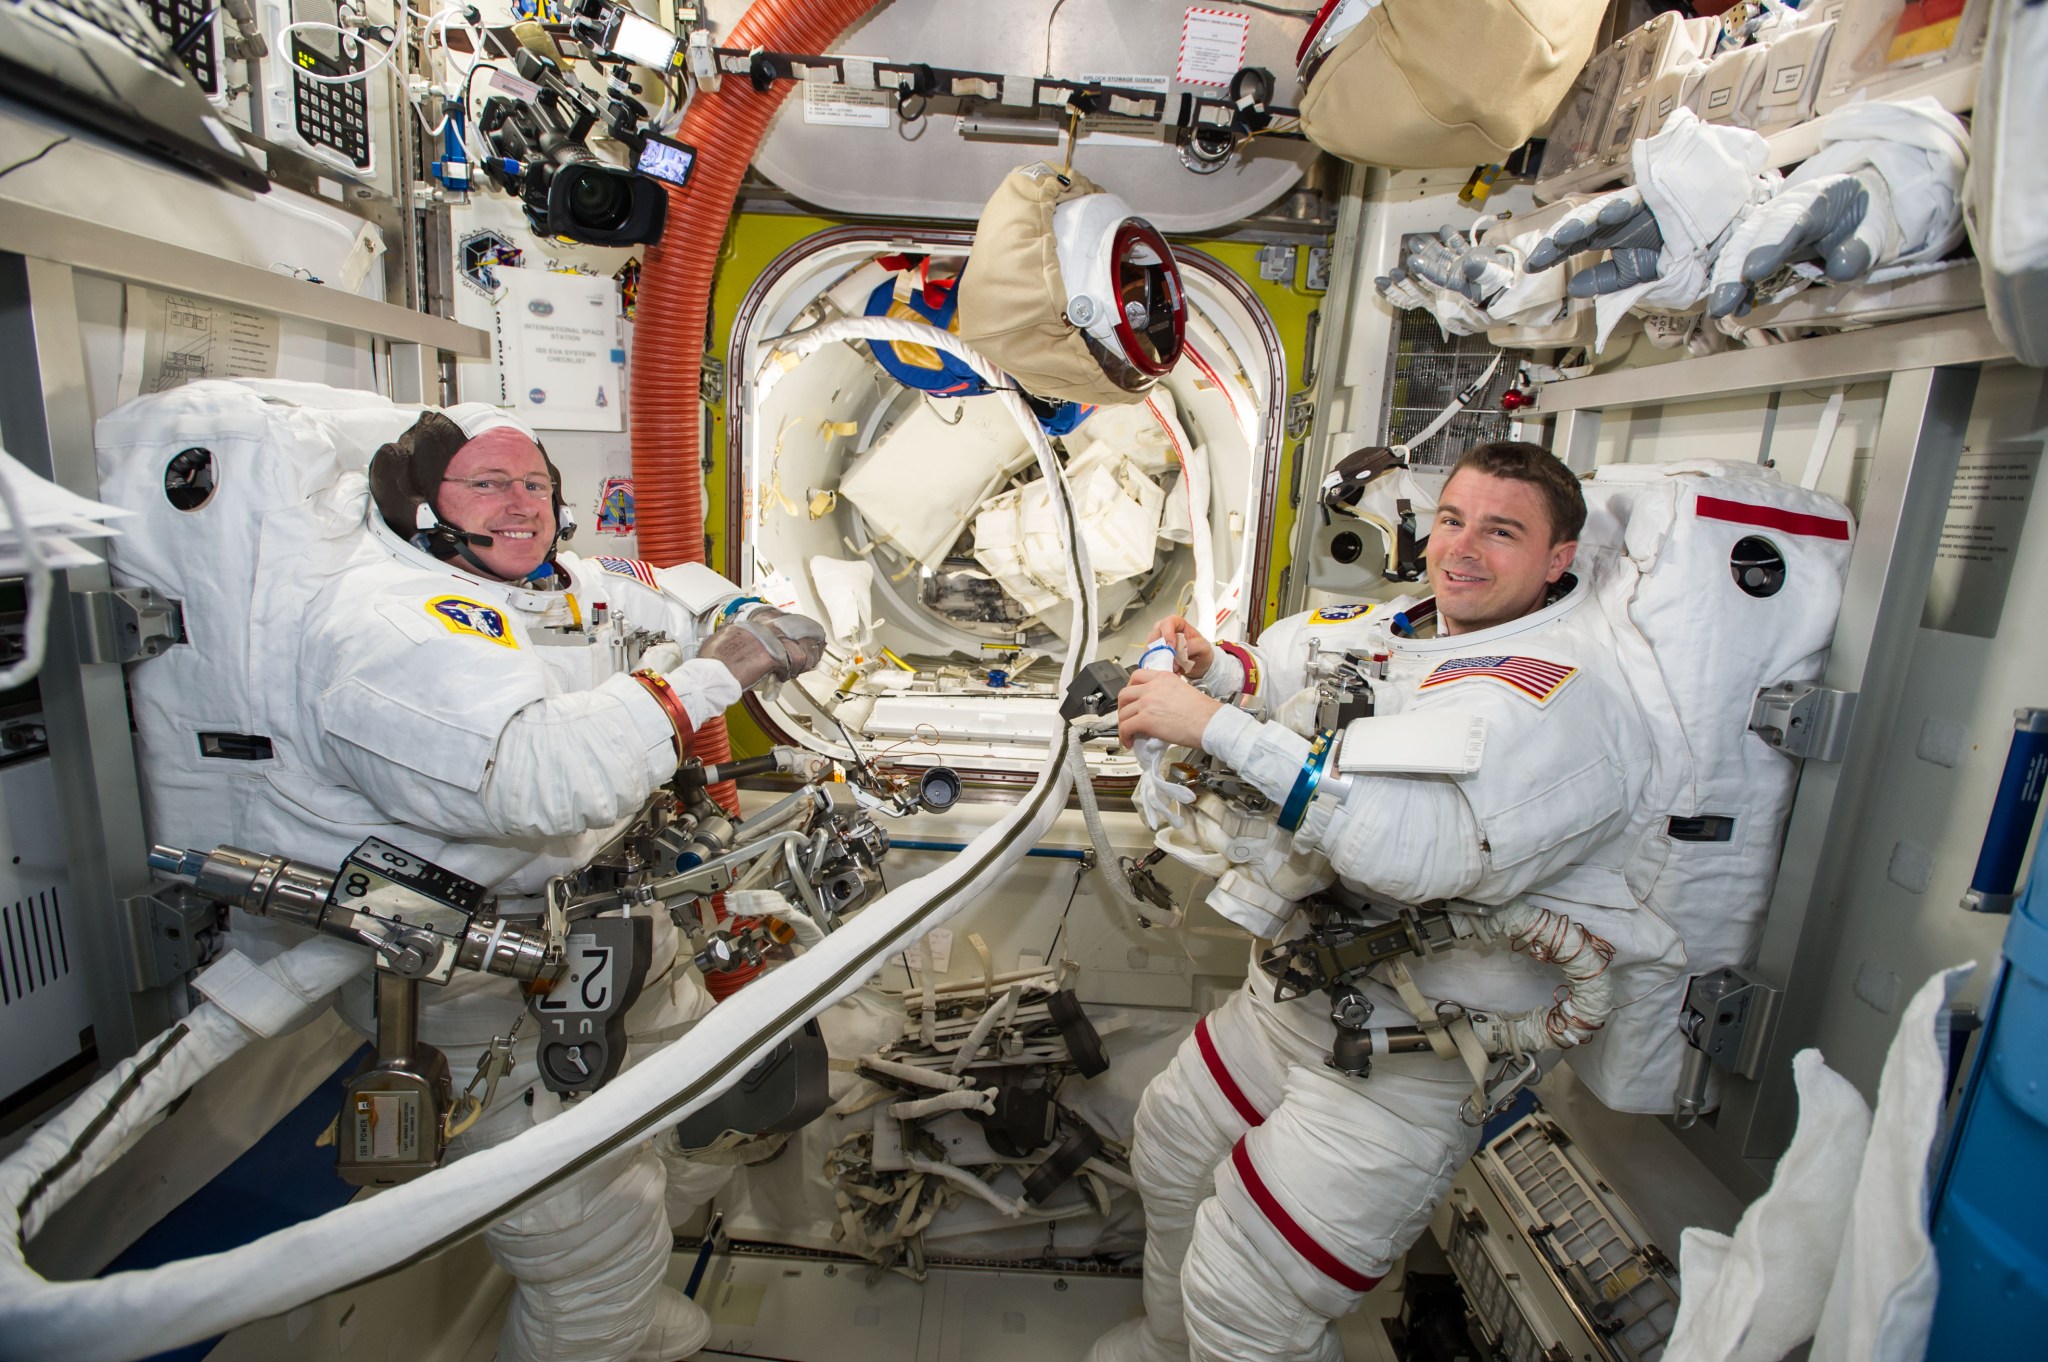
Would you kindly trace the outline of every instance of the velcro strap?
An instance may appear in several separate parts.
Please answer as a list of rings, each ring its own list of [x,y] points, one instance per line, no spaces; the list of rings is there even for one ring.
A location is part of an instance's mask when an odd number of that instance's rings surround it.
[[[196,978],[195,989],[245,1029],[260,1037],[274,1037],[302,1018],[308,1001],[240,951],[230,951]]]
[[[1459,1046],[1436,1015],[1435,1007],[1421,992],[1404,961],[1394,959],[1383,966],[1388,983],[1393,987],[1416,1023],[1421,1028],[1438,1058],[1446,1060],[1461,1059]]]

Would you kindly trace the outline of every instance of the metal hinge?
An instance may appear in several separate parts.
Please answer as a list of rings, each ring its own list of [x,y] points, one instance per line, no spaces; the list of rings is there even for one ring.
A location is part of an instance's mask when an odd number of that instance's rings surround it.
[[[1285,424],[1287,438],[1297,440],[1303,437],[1312,425],[1316,405],[1308,392],[1292,394],[1288,399]]]
[[[98,664],[125,663],[159,655],[173,645],[186,640],[181,603],[162,597],[146,587],[80,592],[73,596],[82,662]]]
[[[700,373],[700,400],[707,404],[717,405],[724,403],[726,392],[726,369],[724,361],[709,354],[702,358]]]
[[[134,986],[138,991],[173,984],[211,963],[222,952],[228,921],[228,906],[202,897],[183,885],[168,886],[124,900],[134,937]]]
[[[1803,682],[1781,682],[1758,692],[1752,706],[1748,727],[1768,744],[1790,756],[1839,763],[1846,750],[1848,730],[1856,708],[1857,694]]]

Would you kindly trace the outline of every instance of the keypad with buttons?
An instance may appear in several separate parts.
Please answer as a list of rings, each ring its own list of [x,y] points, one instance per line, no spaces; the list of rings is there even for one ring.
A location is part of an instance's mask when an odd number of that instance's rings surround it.
[[[202,0],[137,0],[168,42],[174,43],[189,32],[207,16],[213,7]],[[220,88],[216,66],[214,34],[206,34],[181,58],[198,85],[207,95],[218,95]],[[216,15],[213,22],[220,22],[223,16]]]
[[[295,71],[295,129],[307,143],[331,149],[354,166],[367,171],[371,162],[367,101],[367,79],[339,82],[307,79],[304,71]],[[335,70],[332,62],[294,42],[294,55],[301,66],[322,75],[341,75],[361,68],[361,52],[351,56],[344,46],[343,67]]]
[[[169,59],[168,44],[153,28],[119,0],[26,0],[22,7],[59,31],[74,30],[74,20],[96,28],[123,46],[138,59],[169,73],[175,73]]]

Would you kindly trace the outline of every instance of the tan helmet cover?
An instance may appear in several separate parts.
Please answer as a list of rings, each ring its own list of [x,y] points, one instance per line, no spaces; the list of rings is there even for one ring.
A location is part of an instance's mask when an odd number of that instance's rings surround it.
[[[1500,162],[1549,122],[1591,54],[1607,7],[1598,0],[1383,0],[1346,36],[1313,73],[1301,103],[1301,128],[1314,143],[1345,160],[1390,168],[1462,167]]]
[[[1063,201],[1105,191],[1084,176],[1070,172],[1065,176],[1047,164],[1035,163],[1009,173],[984,209],[960,284],[957,317],[960,338],[1015,378],[1032,395],[1064,401],[1121,405],[1144,401],[1146,393],[1127,391],[1110,378],[1087,344],[1083,332],[1065,319],[1068,292],[1058,263],[1053,226],[1054,211]]]

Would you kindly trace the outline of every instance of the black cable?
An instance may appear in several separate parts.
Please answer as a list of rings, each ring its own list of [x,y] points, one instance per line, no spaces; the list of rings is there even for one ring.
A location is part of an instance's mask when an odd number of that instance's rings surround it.
[[[32,155],[0,169],[0,178],[41,159],[57,147],[72,140],[69,135],[59,137]]]
[[[1078,862],[1074,881],[1066,904],[1063,910],[1055,932],[1044,958],[1047,967],[1052,967],[1057,946],[1077,896],[1080,884],[1088,868],[1087,862]]]
[[[172,43],[172,51],[181,58],[190,56],[207,28],[220,14],[221,10],[217,7],[209,10],[189,27],[185,32],[174,39]]]

